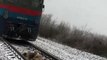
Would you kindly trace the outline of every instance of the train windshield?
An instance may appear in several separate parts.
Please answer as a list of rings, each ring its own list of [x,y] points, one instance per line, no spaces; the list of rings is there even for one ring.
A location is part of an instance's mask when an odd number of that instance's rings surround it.
[[[34,10],[37,9],[41,8],[42,3],[43,5],[42,0],[7,0],[7,4],[12,5],[13,5],[25,8],[34,9]]]

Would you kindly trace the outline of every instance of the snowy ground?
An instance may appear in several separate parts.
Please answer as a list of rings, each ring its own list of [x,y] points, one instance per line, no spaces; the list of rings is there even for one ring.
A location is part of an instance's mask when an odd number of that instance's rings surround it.
[[[12,49],[10,50],[8,45],[8,48],[5,44],[1,43],[0,46],[0,60],[20,60],[18,59],[23,60],[25,60],[20,56]],[[15,54],[14,55],[14,53],[15,53]],[[17,56],[16,57],[16,55],[17,55]]]
[[[54,55],[58,57],[62,60],[107,60],[107,59],[99,56],[95,55],[85,52],[72,48],[67,46],[56,43],[49,40],[38,37],[38,38],[35,42],[31,42],[34,44],[47,51],[48,52],[49,52]]]
[[[46,39],[38,37],[38,38],[35,42],[31,42],[34,44],[48,52],[58,57],[62,60],[107,60],[107,59],[99,56],[95,55],[85,52],[72,48],[67,46],[56,43]],[[15,58],[16,59],[6,59],[12,57],[10,56],[9,55],[10,52],[6,52],[6,51],[3,44],[0,42],[0,60],[19,60]],[[23,48],[22,46],[22,48],[21,51]]]

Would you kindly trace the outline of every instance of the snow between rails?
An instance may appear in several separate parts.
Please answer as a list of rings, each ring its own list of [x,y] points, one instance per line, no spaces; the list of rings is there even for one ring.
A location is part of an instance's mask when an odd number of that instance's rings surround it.
[[[58,57],[62,60],[107,60],[107,59],[93,54],[81,51],[74,48],[69,47],[64,45],[59,44],[46,39],[38,37],[38,38],[35,42],[31,42],[34,44],[45,50],[50,53]]]

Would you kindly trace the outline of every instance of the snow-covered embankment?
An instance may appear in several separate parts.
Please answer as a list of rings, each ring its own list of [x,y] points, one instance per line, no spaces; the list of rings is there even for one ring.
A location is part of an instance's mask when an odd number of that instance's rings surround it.
[[[47,51],[48,52],[49,52],[54,55],[58,57],[62,60],[107,60],[107,59],[96,55],[85,52],[78,50],[74,48],[69,47],[64,45],[59,44],[46,39],[38,37],[38,38],[35,42],[31,42],[34,44]]]

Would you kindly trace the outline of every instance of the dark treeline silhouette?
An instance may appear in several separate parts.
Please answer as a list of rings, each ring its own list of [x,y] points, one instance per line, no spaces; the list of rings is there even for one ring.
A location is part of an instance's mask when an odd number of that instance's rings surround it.
[[[59,23],[61,24],[56,24],[56,21],[54,20],[52,20],[52,15],[43,15],[41,19],[41,22],[39,32],[39,36],[50,39],[59,43],[61,43],[72,47],[75,48],[85,51],[96,54],[102,56],[107,57],[107,38],[106,36],[93,33],[91,33],[91,32],[84,29],[80,29],[76,27],[74,27],[71,29],[70,30],[70,26],[67,24],[63,22]]]

